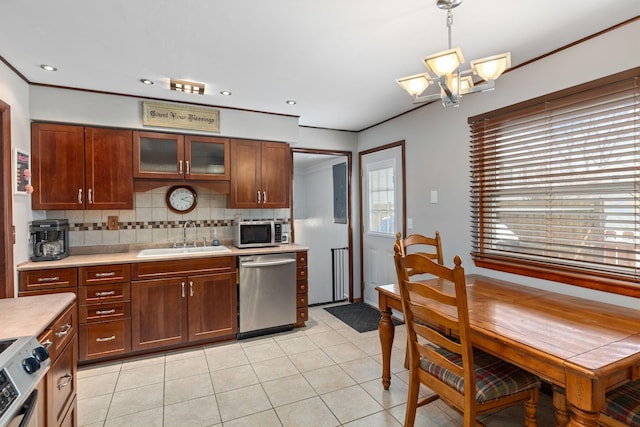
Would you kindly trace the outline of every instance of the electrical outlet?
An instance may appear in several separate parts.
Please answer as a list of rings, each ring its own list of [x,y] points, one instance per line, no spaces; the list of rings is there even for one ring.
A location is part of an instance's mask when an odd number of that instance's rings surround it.
[[[108,216],[108,220],[107,229],[110,230],[118,230],[118,216]]]

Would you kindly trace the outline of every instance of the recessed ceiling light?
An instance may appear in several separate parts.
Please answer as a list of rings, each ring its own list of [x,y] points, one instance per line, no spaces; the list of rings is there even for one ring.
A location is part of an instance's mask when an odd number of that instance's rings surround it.
[[[296,105],[296,101],[294,100],[288,100],[287,99],[286,104],[291,105]]]
[[[225,91],[220,91],[220,94],[226,96],[230,96],[232,93],[230,91],[224,90]]]
[[[57,71],[57,68],[51,65],[46,64],[42,64],[41,67],[43,69],[47,71]]]
[[[176,91],[190,93],[199,94],[204,95],[205,85],[206,84],[202,83],[181,80],[170,79],[170,89]]]
[[[146,85],[153,85],[154,83],[154,82],[148,79],[140,79],[141,82]]]

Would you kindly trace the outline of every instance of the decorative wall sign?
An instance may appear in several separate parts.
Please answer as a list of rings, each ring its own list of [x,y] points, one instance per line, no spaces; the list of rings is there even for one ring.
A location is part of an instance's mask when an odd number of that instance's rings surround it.
[[[154,126],[198,130],[213,132],[220,132],[219,114],[219,110],[209,108],[185,106],[176,104],[172,104],[143,101],[143,126]]]
[[[19,194],[26,195],[32,193],[33,190],[30,184],[31,173],[30,168],[30,154],[25,150],[14,148],[13,153],[14,177],[15,186],[14,191],[15,194]]]

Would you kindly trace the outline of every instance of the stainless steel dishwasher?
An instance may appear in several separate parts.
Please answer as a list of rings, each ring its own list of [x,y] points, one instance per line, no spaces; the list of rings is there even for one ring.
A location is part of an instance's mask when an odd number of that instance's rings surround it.
[[[296,253],[280,253],[275,254],[243,256],[239,257],[239,339],[275,332],[292,329],[297,319],[296,308]]]

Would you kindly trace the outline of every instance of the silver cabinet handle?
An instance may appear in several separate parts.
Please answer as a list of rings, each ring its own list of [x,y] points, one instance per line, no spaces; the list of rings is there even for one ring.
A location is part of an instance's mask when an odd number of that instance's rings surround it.
[[[39,278],[36,280],[39,282],[50,282],[57,281],[61,278],[58,276],[53,277]]]
[[[106,342],[111,341],[116,339],[116,337],[114,336],[109,336],[111,337],[100,338],[96,338],[96,342]]]
[[[190,173],[190,163],[187,159],[186,164],[186,174],[189,175]]]
[[[190,296],[193,297],[194,295],[193,286],[193,282],[191,281],[189,282],[190,292]]]
[[[70,373],[66,373],[65,375],[60,378],[61,379],[65,379],[67,380],[61,383],[58,381],[57,387],[59,391],[60,390],[70,384],[73,378],[73,377]]]
[[[117,311],[114,309],[110,309],[108,310],[96,310],[96,315],[102,315],[113,314]]]
[[[182,292],[182,296],[184,299],[185,295],[185,282],[182,282],[181,284]]]
[[[92,189],[88,189],[88,202],[89,204],[93,204],[92,195]]]
[[[103,273],[96,273],[95,276],[96,278],[111,277],[115,276],[116,273],[114,272],[107,272]]]
[[[55,335],[60,338],[68,334],[72,327],[72,325],[68,323],[64,326],[64,330],[59,332],[56,332]]]
[[[115,290],[110,290],[112,291],[96,292],[95,291],[95,296],[100,297],[113,295],[115,294]]]
[[[267,198],[266,193],[267,192],[263,191],[263,203],[267,203]]]
[[[47,349],[54,343],[49,339],[48,339],[43,342],[41,342],[41,345],[46,349]]]
[[[261,202],[261,194],[259,190],[257,193],[257,203],[260,204]]]
[[[82,200],[82,189],[79,189],[78,192],[78,204],[82,204],[83,203]]]
[[[179,173],[182,174],[183,172],[183,162],[181,159],[179,162]]]

